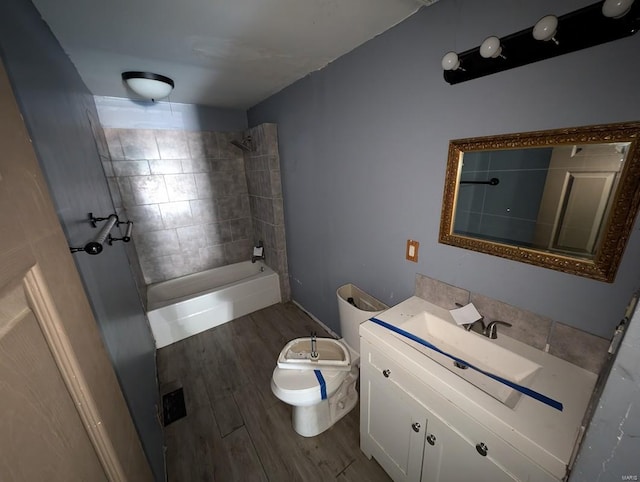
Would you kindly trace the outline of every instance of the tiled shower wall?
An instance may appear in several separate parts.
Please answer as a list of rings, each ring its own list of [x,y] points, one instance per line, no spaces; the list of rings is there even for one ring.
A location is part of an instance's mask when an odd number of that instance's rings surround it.
[[[282,300],[287,302],[290,298],[290,289],[287,259],[280,165],[277,136],[277,128],[275,124],[263,124],[248,130],[247,134],[251,137],[254,148],[252,152],[245,152],[245,165],[254,241],[263,241],[265,249],[265,262],[279,274],[281,288]]]
[[[249,259],[251,254],[252,229],[246,178],[242,151],[229,142],[242,139],[242,133],[196,131],[124,129],[105,128],[105,132],[111,160],[105,162],[105,169],[116,207],[123,218],[134,222],[134,242],[138,253],[145,282],[149,284]]]

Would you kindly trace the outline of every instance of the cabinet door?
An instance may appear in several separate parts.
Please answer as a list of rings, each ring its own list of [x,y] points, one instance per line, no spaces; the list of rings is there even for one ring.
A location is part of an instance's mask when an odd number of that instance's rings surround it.
[[[425,409],[390,380],[375,376],[365,376],[361,380],[362,415],[361,420],[361,442],[363,451],[369,456],[373,455],[376,460],[391,477],[395,481],[420,481],[425,434],[427,421]]]
[[[429,413],[422,471],[422,482],[456,482],[470,480],[477,482],[499,482],[516,481],[517,479],[507,472],[491,458],[491,447],[487,447],[486,453],[481,446],[479,451],[476,447],[476,442],[470,441],[455,429],[443,421],[433,413]],[[485,452],[484,456],[479,452]]]

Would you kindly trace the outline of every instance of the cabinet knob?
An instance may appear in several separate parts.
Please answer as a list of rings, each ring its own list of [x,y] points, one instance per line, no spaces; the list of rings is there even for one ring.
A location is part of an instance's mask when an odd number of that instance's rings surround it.
[[[382,373],[385,378],[389,378],[390,374],[391,373],[389,369],[384,369],[382,372]]]
[[[436,439],[435,435],[431,434],[429,434],[426,438],[427,442],[431,445],[435,445]]]
[[[414,432],[419,432],[421,427],[420,423],[416,422],[415,421],[412,425],[412,430],[413,428]]]
[[[486,456],[488,451],[488,447],[483,443],[480,443],[476,445],[476,449],[479,454],[483,456]]]

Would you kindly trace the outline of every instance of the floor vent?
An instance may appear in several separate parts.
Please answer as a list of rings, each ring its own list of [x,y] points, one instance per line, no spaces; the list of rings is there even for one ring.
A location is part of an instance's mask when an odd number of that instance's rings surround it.
[[[181,418],[186,417],[186,410],[183,391],[182,387],[166,394],[162,396],[163,414],[163,418],[164,426],[166,426]]]

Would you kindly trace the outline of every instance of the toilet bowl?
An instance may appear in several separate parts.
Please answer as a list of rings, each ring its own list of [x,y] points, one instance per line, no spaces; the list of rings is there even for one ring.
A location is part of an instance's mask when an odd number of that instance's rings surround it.
[[[277,366],[274,370],[271,382],[272,391],[277,398],[292,406],[292,424],[295,431],[299,434],[306,437],[312,437],[321,433],[328,429],[350,411],[356,404],[358,400],[356,385],[359,373],[358,368],[359,359],[356,354],[351,354],[351,361],[348,371],[343,369],[336,369],[320,365],[317,369],[301,369],[281,368]],[[342,343],[337,340],[331,340],[336,343]]]
[[[340,287],[337,291],[342,339],[317,338],[317,353],[311,356],[311,338],[300,338],[290,341],[281,352],[271,380],[272,393],[282,401],[292,406],[292,424],[295,431],[304,437],[312,437],[321,433],[328,429],[353,409],[359,400],[356,385],[359,375],[359,340],[358,325],[389,307],[351,284]]]

